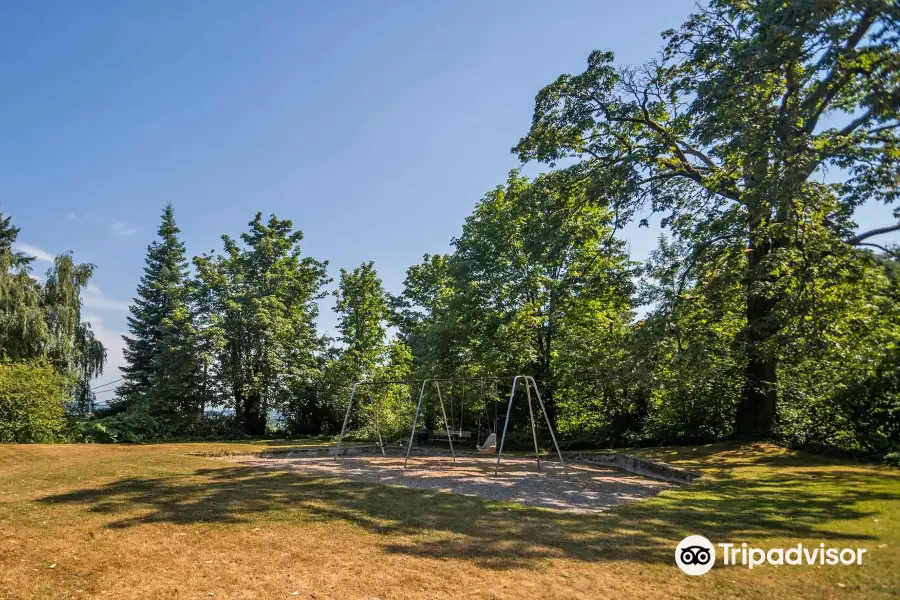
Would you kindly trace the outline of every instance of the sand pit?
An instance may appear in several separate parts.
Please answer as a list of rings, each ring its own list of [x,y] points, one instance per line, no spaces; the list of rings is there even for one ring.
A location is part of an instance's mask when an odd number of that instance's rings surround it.
[[[612,468],[570,464],[568,477],[564,476],[560,462],[542,460],[541,471],[537,471],[535,459],[503,456],[499,476],[494,476],[495,457],[458,455],[455,464],[450,456],[410,457],[408,468],[404,469],[402,456],[359,455],[335,460],[327,457],[279,458],[232,458],[237,462],[270,468],[291,470],[387,485],[396,485],[473,496],[546,508],[586,513],[605,511],[618,504],[650,497],[675,485],[634,475]]]

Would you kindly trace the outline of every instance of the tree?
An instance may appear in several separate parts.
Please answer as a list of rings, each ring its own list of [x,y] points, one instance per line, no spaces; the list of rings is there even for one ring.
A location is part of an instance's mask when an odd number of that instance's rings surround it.
[[[339,287],[334,293],[337,300],[335,307],[338,317],[339,342],[343,345],[335,365],[330,368],[332,376],[339,373],[343,384],[332,390],[337,396],[333,405],[345,408],[352,383],[359,381],[398,381],[408,377],[412,358],[408,347],[403,340],[397,339],[387,342],[387,325],[391,315],[388,304],[388,297],[372,262],[360,264],[351,272],[341,269]],[[401,384],[374,385],[357,388],[356,410],[350,415],[351,425],[365,415],[360,434],[374,436],[377,424],[378,434],[395,434],[404,427],[409,427],[405,409],[409,408],[405,387]]]
[[[148,248],[145,268],[128,319],[129,335],[124,336],[126,365],[121,368],[124,381],[117,389],[118,398],[116,404],[123,409],[143,401],[151,411],[162,413],[195,413],[199,408],[199,363],[192,330],[192,315],[189,307],[188,284],[188,263],[185,256],[185,247],[178,237],[180,231],[175,222],[173,205],[167,204],[163,211],[157,239]]]
[[[12,245],[18,237],[19,229],[11,224],[11,217],[4,217],[0,212],[0,358],[15,361],[25,360],[42,356],[44,343],[49,335],[42,298],[42,284],[30,276],[30,266],[33,258],[12,251]]]
[[[335,309],[338,315],[338,330],[341,334],[339,339],[344,345],[343,356],[350,370],[350,375],[354,381],[369,378],[384,358],[386,333],[386,321],[389,315],[387,296],[372,262],[360,264],[351,272],[341,269],[338,289],[334,293],[336,300]]]
[[[735,430],[744,437],[770,436],[775,426],[778,383],[778,339],[784,328],[779,309],[798,274],[827,255],[842,254],[880,234],[900,230],[900,222],[855,234],[852,213],[863,201],[896,201],[900,88],[900,5],[889,0],[833,1],[818,3],[714,0],[677,30],[664,33],[668,42],[660,60],[638,68],[614,69],[612,53],[593,52],[584,74],[564,75],[538,93],[531,130],[514,149],[521,159],[552,163],[574,158],[569,175],[589,182],[593,201],[613,207],[622,222],[646,207],[665,214],[662,223],[693,246],[679,276],[681,288],[692,280],[692,265],[703,255],[745,254],[742,278],[745,324],[740,337],[746,382],[736,417]],[[841,168],[847,177],[838,184],[821,183],[822,174],[829,168]],[[829,240],[812,252],[804,242],[812,237]]]
[[[489,372],[524,372],[535,376],[541,384],[551,422],[556,420],[556,392],[565,379],[565,373],[556,369],[557,363],[564,362],[568,373],[598,368],[597,357],[620,341],[630,318],[633,267],[624,252],[624,244],[615,238],[611,211],[586,201],[586,189],[581,183],[570,181],[564,172],[542,175],[533,181],[512,172],[507,183],[487,195],[467,219],[461,236],[454,240],[455,251],[450,262],[457,290],[454,309],[467,330],[472,357]]]
[[[73,408],[76,412],[88,412],[93,409],[94,396],[90,389],[91,380],[101,375],[106,359],[106,351],[101,342],[95,338],[89,323],[81,320],[81,291],[86,288],[95,268],[93,264],[76,264],[69,253],[56,256],[53,268],[47,270],[42,299],[49,336],[44,341],[44,354],[59,371],[70,378],[75,384]]]
[[[180,300],[171,313],[160,321],[161,332],[159,352],[151,360],[150,385],[144,396],[149,408],[158,412],[195,418],[203,415],[206,404],[210,397],[210,393],[204,373],[206,364],[202,351],[204,342],[194,323],[194,315],[191,307],[185,300]]]
[[[897,342],[900,338],[900,282],[897,277],[897,260],[859,248],[848,257],[829,257],[810,271],[809,281],[791,291],[783,305],[784,338],[779,356],[780,373],[779,386],[780,417],[778,427],[780,437],[789,444],[815,449],[828,449],[868,456],[882,456],[900,450],[900,359]]]
[[[402,295],[390,297],[391,321],[399,328],[399,337],[410,349],[413,359],[412,369],[421,378],[472,374],[466,369],[467,363],[465,332],[455,311],[458,289],[450,266],[451,254],[424,254],[422,263],[407,268]]]
[[[233,408],[246,434],[259,435],[266,431],[266,418],[270,410],[286,406],[297,389],[314,389],[313,383],[318,374],[324,341],[316,332],[317,300],[324,296],[320,288],[327,283],[326,264],[301,255],[302,231],[292,231],[292,222],[272,216],[266,223],[259,212],[249,224],[249,231],[240,235],[241,244],[228,236],[223,236],[224,254],[206,254],[194,259],[198,274],[199,295],[206,314],[202,317],[208,338],[222,340],[222,345],[211,345],[218,352],[217,371],[221,388],[228,391],[227,404]]]
[[[94,335],[89,324],[81,319],[81,292],[86,287],[95,267],[90,264],[76,264],[69,253],[56,256],[53,267],[46,272],[44,283],[30,276],[30,268],[33,258],[11,251],[20,229],[11,225],[10,218],[0,215],[0,359],[18,362],[44,360],[53,366],[69,385],[70,409],[84,413],[91,409],[94,397],[90,390],[90,380],[102,374],[107,352]],[[37,373],[42,367],[35,367],[35,371],[22,371]]]
[[[699,257],[693,268],[694,278],[688,286],[680,284],[681,266],[693,250],[686,241],[673,242],[663,237],[645,264],[640,301],[650,309],[633,328],[622,363],[622,370],[626,380],[648,398],[644,436],[657,442],[672,443],[710,442],[729,435],[733,430],[735,412],[742,393],[742,354],[735,349],[736,339],[745,322],[742,306],[744,299],[741,280],[745,257],[742,252],[716,257],[707,254]]]

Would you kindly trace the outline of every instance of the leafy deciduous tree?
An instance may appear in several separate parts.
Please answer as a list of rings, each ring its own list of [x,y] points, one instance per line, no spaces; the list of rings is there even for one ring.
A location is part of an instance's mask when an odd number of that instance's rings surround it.
[[[267,413],[272,409],[284,406],[290,399],[291,392],[301,386],[310,389],[320,367],[320,353],[325,342],[317,335],[314,322],[318,309],[316,301],[323,296],[321,288],[327,282],[326,263],[302,256],[299,243],[303,237],[301,232],[292,230],[292,221],[277,219],[274,215],[265,223],[260,212],[249,224],[249,231],[240,235],[242,245],[228,236],[223,236],[225,253],[195,258],[204,306],[210,313],[204,320],[220,334],[206,333],[224,341],[218,349],[218,371],[222,388],[228,390],[227,403],[233,407],[247,435],[265,433]]]
[[[682,280],[689,280],[692,261],[701,254],[747,252],[743,276],[746,323],[742,335],[746,385],[736,417],[737,432],[748,437],[772,433],[776,412],[778,357],[771,343],[784,329],[777,310],[794,272],[822,258],[807,251],[804,238],[824,234],[831,240],[829,252],[842,252],[879,234],[900,229],[899,223],[856,234],[851,219],[854,208],[868,200],[894,201],[898,194],[898,105],[900,101],[900,5],[890,0],[837,0],[815,3],[766,1],[714,0],[677,30],[665,33],[668,43],[660,60],[638,69],[615,69],[611,53],[593,52],[584,74],[563,76],[538,93],[531,131],[514,149],[522,160],[558,161],[575,158],[570,175],[591,181],[593,200],[614,207],[623,221],[648,204],[678,236],[690,241],[694,249],[683,268]],[[839,184],[822,184],[820,175],[829,167],[843,168],[849,176]]]

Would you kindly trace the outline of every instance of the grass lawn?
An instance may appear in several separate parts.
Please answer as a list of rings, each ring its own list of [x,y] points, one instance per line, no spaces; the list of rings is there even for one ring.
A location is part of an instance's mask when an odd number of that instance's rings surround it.
[[[655,449],[642,454],[705,473],[704,481],[598,515],[562,513],[421,490],[381,486],[230,464],[212,456],[285,446],[284,441],[253,444],[69,445],[0,446],[0,598],[313,598],[512,598],[894,598],[900,595],[900,471],[833,460],[765,445],[718,444],[696,448]],[[701,578],[684,575],[674,566],[674,547],[688,534],[702,534],[714,542],[746,542],[764,549],[797,544],[868,548],[863,566],[716,567]]]

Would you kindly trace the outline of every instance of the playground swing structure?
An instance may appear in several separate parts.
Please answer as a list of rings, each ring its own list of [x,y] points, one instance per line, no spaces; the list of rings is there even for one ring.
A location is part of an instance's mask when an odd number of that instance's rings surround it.
[[[449,433],[436,431],[430,433],[435,434],[434,441],[446,442],[453,441],[464,443],[472,440],[473,432],[464,426],[466,418],[467,397],[466,390],[471,391],[473,384],[480,383],[480,391],[479,400],[485,404],[484,409],[488,409],[488,404],[492,404],[494,408],[494,425],[489,433],[496,434],[498,417],[497,408],[502,401],[497,400],[497,388],[494,394],[489,397],[486,392],[484,377],[478,378],[464,378],[433,380],[440,404],[446,399],[448,408],[447,415],[449,422]],[[478,417],[475,433],[475,447],[481,452],[485,452],[482,447],[481,440],[482,429],[481,424],[483,411],[470,407],[470,422],[472,418],[471,414],[477,411]],[[459,407],[458,413],[454,408],[454,397]],[[483,444],[486,449],[490,444]],[[502,379],[491,379],[498,382]],[[496,442],[492,447],[496,449]],[[494,441],[497,436],[493,435]],[[445,437],[436,437],[440,435]]]
[[[444,433],[445,437],[435,437],[434,440],[444,442],[452,443],[453,441],[462,442],[471,438],[472,432],[467,430],[463,430],[463,424],[465,413],[465,403],[461,398],[458,402],[460,408],[459,419],[455,427],[453,422],[455,419],[456,414],[454,410],[454,393],[451,393],[451,388],[447,386],[446,393],[449,406],[449,413],[444,410],[444,406],[442,390],[440,382],[435,382],[435,386],[445,424]],[[453,388],[452,392],[457,392]]]
[[[432,383],[436,391],[452,461],[456,463],[456,452],[453,445],[453,433],[458,433],[458,439],[462,437],[462,418],[464,408],[462,408],[458,431],[452,433],[440,384],[481,380],[483,393],[484,381],[495,381],[512,380],[499,446],[496,446],[496,461],[493,473],[498,476],[510,417],[518,385],[520,380],[524,385],[537,465],[537,469],[541,471],[541,458],[537,438],[537,430],[532,399],[533,389],[540,412],[544,417],[555,449],[565,474],[568,475],[568,468],[560,450],[553,427],[543,402],[536,382],[533,377],[526,375],[516,375],[504,377],[444,378],[404,381],[358,381],[353,384],[343,423],[336,448],[334,458],[338,458],[355,397],[360,386],[383,384],[408,384],[421,383],[415,412],[410,428],[410,434],[404,458],[404,469],[408,466],[410,452],[417,429],[427,386]],[[481,453],[492,453],[492,446],[496,445],[497,421],[497,404],[495,403],[494,429],[483,444],[476,444],[476,449]],[[375,424],[378,440],[377,444],[383,456],[386,456],[385,447],[377,421],[378,409],[375,409]],[[480,417],[479,419],[479,443],[480,441]]]
[[[392,385],[405,384],[410,383],[403,381],[373,381],[371,382],[363,381],[353,383],[348,404],[343,421],[341,431],[336,449],[335,457],[339,454],[343,439],[347,430],[350,421],[351,411],[355,399],[358,405],[364,404],[359,401],[359,392],[361,387],[373,384],[388,384]],[[368,408],[371,409],[373,425],[375,430],[376,438],[375,446],[380,450],[383,457],[386,457],[386,445],[382,433],[382,428],[379,420],[379,416],[382,411],[382,402],[380,398],[376,399],[373,404],[370,395]]]

